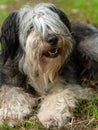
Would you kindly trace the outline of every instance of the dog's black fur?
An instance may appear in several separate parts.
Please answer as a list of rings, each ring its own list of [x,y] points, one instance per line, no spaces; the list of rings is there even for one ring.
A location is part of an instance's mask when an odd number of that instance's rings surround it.
[[[77,60],[79,65],[80,71],[79,75],[80,83],[83,85],[85,85],[81,83],[85,82],[86,83],[85,86],[88,87],[92,87],[97,89],[98,90],[98,61],[98,51],[97,53],[98,47],[97,49],[98,45],[98,39],[97,41],[98,35],[98,30],[96,26],[90,24],[74,23],[71,25],[72,29],[74,38],[76,42],[76,48],[75,46],[77,53]],[[92,83],[89,82],[92,81]],[[84,44],[86,45],[83,45]],[[93,55],[94,54],[96,55]]]

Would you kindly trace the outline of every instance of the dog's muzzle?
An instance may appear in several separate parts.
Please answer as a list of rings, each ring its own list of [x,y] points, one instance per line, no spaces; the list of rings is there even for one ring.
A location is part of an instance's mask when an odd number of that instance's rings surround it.
[[[56,45],[58,41],[58,37],[54,34],[48,34],[47,38],[46,39],[47,43],[51,45]]]
[[[57,57],[60,53],[60,49],[58,48],[53,48],[49,50],[45,53],[44,54],[45,56],[49,58],[53,58]]]
[[[48,58],[53,58],[57,57],[60,53],[61,48],[58,47],[58,37],[54,34],[48,34],[47,38],[46,36],[46,41],[49,47],[45,50],[43,51],[43,55],[47,57]]]
[[[60,51],[61,49],[57,47],[58,45],[57,46],[58,42],[58,37],[54,34],[48,34],[46,38],[46,41],[49,46],[49,48],[44,51],[43,54],[45,56],[49,58],[53,58],[57,57],[60,53]]]

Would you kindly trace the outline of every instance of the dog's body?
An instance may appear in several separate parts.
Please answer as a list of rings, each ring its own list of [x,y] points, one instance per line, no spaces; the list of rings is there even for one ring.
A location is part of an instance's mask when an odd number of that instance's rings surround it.
[[[45,3],[41,3],[33,8],[29,7],[25,7],[16,12],[12,13],[5,21],[2,27],[1,32],[1,38],[2,50],[0,58],[1,62],[0,73],[1,77],[0,78],[1,89],[0,94],[0,121],[7,117],[10,119],[20,119],[24,117],[32,112],[34,106],[38,105],[38,99],[41,98],[42,100],[41,106],[37,116],[41,122],[46,128],[57,127],[62,127],[72,116],[72,109],[74,109],[79,100],[88,99],[92,95],[92,91],[88,88],[81,88],[81,81],[80,74],[83,70],[79,56],[83,56],[88,57],[97,64],[97,56],[95,55],[96,49],[93,47],[88,50],[88,53],[85,52],[85,47],[87,42],[86,41],[85,46],[81,46],[81,41],[85,40],[85,35],[81,35],[83,39],[81,40],[76,33],[80,32],[78,28],[83,28],[81,23],[79,27],[72,25],[72,28],[74,32],[74,36],[72,35],[70,23],[66,16],[62,11],[52,4]],[[84,33],[85,29],[80,31]],[[88,33],[87,37],[88,39],[90,35]],[[98,49],[98,45],[96,42],[96,46]],[[96,71],[96,79],[98,78]],[[93,30],[91,26],[90,25],[91,30]],[[96,27],[94,30],[96,33]],[[84,50],[82,53],[82,48]],[[76,44],[75,39],[77,42]],[[91,34],[94,35],[94,33]]]

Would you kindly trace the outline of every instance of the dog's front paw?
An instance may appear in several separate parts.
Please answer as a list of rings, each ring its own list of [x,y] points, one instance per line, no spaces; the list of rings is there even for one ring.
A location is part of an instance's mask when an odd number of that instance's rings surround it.
[[[47,111],[49,110],[44,111],[40,111],[37,116],[38,116],[39,119],[42,124],[45,128],[50,129],[52,128],[52,130],[55,129],[63,127],[65,123],[66,124],[71,118],[71,113],[69,111],[65,111],[65,109],[63,113],[63,109],[61,112],[57,111],[54,107],[55,110],[51,110]],[[47,107],[46,109],[48,109]]]
[[[72,116],[69,109],[69,105],[66,101],[62,95],[56,94],[58,95],[53,95],[51,96],[46,98],[43,102],[39,111],[38,115],[37,115],[39,119],[39,120],[45,128],[51,129],[49,128],[55,129],[60,128],[71,119]]]
[[[23,89],[16,87],[9,87],[5,85],[6,86],[2,86],[1,88],[0,95],[0,123],[1,123],[5,120],[7,120],[8,124],[13,124],[13,122],[17,120],[18,121],[23,118],[25,117],[32,112],[33,108],[34,107],[36,103],[36,99],[31,96],[30,94],[26,93]]]

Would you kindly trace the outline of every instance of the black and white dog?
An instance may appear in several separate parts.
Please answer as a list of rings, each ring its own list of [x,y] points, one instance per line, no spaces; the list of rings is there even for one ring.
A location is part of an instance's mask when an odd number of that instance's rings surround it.
[[[54,5],[49,3],[40,3],[33,8],[28,6],[26,6],[17,11],[10,14],[4,22],[1,29],[1,42],[2,48],[0,58],[0,82],[1,86],[0,91],[0,122],[7,118],[10,122],[13,120],[19,120],[31,113],[34,107],[38,105],[39,97],[41,100],[40,108],[37,115],[37,116],[42,124],[47,128],[59,128],[69,121],[73,114],[72,110],[76,107],[78,102],[81,100],[89,99],[92,94],[92,89],[80,86],[86,72],[86,78],[92,80],[98,80],[98,64],[97,66],[98,58],[98,30],[94,27],[92,25],[74,24],[71,26],[69,21],[65,14],[58,8]],[[94,76],[95,72],[97,74]]]

